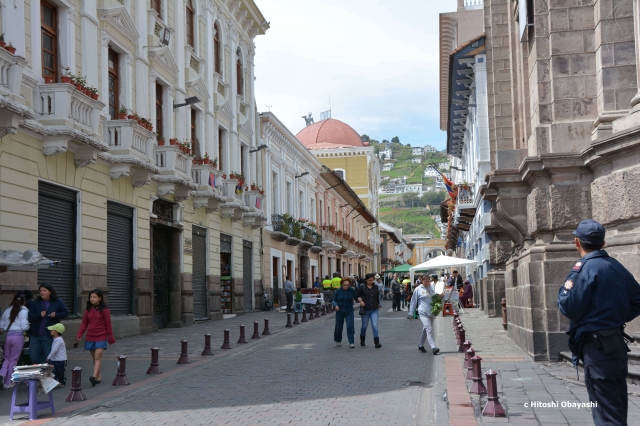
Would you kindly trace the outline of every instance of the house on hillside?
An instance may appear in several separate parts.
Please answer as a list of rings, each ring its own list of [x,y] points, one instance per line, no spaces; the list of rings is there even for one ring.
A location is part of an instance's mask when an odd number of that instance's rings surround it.
[[[426,168],[424,172],[424,176],[427,177],[438,177],[440,176],[439,172],[431,168]]]
[[[412,155],[416,156],[421,155],[424,153],[424,148],[420,147],[412,147]]]
[[[404,186],[404,191],[405,193],[410,192],[418,193],[422,193],[422,184],[408,184]]]
[[[421,164],[423,161],[423,159],[419,157],[414,157],[416,158],[412,158],[412,163],[417,164]]]
[[[378,155],[380,159],[384,160],[387,159],[391,159],[392,157],[392,150],[388,148],[387,149],[381,150],[380,150]]]
[[[431,153],[436,153],[437,151],[438,150],[434,147],[430,145],[426,145],[424,148],[424,152],[428,154]]]
[[[394,167],[394,163],[385,163],[382,167],[382,171],[385,172],[391,171]]]
[[[449,169],[450,167],[450,163],[448,162],[441,162],[439,163],[438,164],[438,168],[443,170],[445,169]]]

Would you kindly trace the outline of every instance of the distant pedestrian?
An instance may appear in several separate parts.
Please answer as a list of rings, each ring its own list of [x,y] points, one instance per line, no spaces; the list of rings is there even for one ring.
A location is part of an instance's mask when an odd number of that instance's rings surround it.
[[[66,379],[65,370],[67,362],[67,356],[65,343],[62,336],[65,331],[65,326],[59,323],[48,327],[53,338],[51,353],[47,357],[46,362],[54,365],[53,372],[55,380],[59,382],[58,388],[63,388],[66,384]]]
[[[366,275],[366,285],[358,290],[357,294],[360,305],[364,307],[365,314],[361,316],[362,324],[360,332],[360,342],[361,346],[365,346],[366,333],[369,321],[371,321],[372,328],[374,339],[375,347],[380,348],[378,329],[379,308],[381,307],[379,300],[378,287],[374,284],[375,276],[370,273]]]
[[[456,290],[459,290],[463,288],[463,280],[461,276],[459,274],[457,270],[454,270],[450,281]]]
[[[84,349],[90,351],[93,359],[93,374],[89,379],[93,387],[101,382],[101,360],[103,352],[107,349],[108,344],[115,344],[115,340],[113,335],[109,309],[104,301],[102,293],[100,289],[93,289],[89,295],[81,325],[76,338],[79,342],[86,330],[87,334]]]
[[[380,306],[384,296],[384,286],[381,279],[380,275],[376,274],[375,277],[375,283],[378,287],[379,292]]]
[[[394,278],[391,283],[391,291],[393,299],[392,300],[392,308],[393,312],[401,310],[400,306],[401,286],[397,277],[398,276],[394,276]]]
[[[343,330],[343,326],[346,321],[347,328],[347,337],[351,348],[355,348],[354,333],[355,335],[354,322],[354,313],[353,304],[358,302],[356,291],[351,285],[351,278],[344,278],[341,283],[341,287],[335,292],[332,303],[336,313],[336,320],[334,332],[334,340],[337,346],[341,346]]]
[[[405,276],[405,277],[402,282],[401,287],[400,302],[401,300],[402,309],[406,308],[405,307],[406,299],[406,291],[408,287],[410,287],[411,282],[409,278]]]
[[[628,349],[623,336],[624,325],[640,315],[640,285],[629,271],[603,249],[605,245],[605,229],[601,224],[593,220],[589,219],[581,222],[573,233],[575,237],[575,246],[582,257],[572,268],[559,292],[557,303],[562,314],[570,319],[569,336],[569,347],[573,355],[573,362],[577,369],[578,359],[583,360],[584,378],[590,401],[595,404],[590,408],[595,425],[626,425],[628,409],[627,379],[628,367]]]
[[[5,310],[0,321],[0,334],[6,333],[6,339],[4,347],[4,360],[0,369],[0,388],[10,385],[11,380],[11,375],[19,359],[23,349],[24,339],[24,332],[29,330],[30,327],[28,319],[28,310],[25,305],[26,300],[23,295],[15,295],[9,309]]]
[[[320,278],[318,277],[316,277],[313,285],[314,288],[319,288],[321,287]]]
[[[460,303],[463,307],[465,307],[468,300],[473,300],[473,288],[471,282],[468,280],[464,280],[463,284],[464,284],[462,296],[459,297]]]
[[[29,311],[30,332],[29,343],[29,355],[33,364],[38,364],[42,363],[50,352],[53,339],[46,327],[59,323],[63,319],[67,318],[69,314],[63,301],[58,298],[52,285],[48,283],[44,283],[39,286],[39,295],[31,304]]]
[[[286,312],[292,312],[293,298],[296,289],[294,285],[290,279],[290,276],[287,275],[285,278],[284,289],[287,303],[286,308]]]
[[[432,276],[432,284],[429,283],[429,277],[424,275],[421,285],[416,288],[413,293],[409,310],[409,314],[407,318],[412,321],[413,315],[417,308],[419,317],[423,324],[423,328],[419,343],[419,350],[424,353],[427,352],[423,345],[427,340],[435,356],[440,350],[436,347],[433,335],[432,321],[435,318],[431,312],[431,300],[435,292],[434,286],[438,276]]]

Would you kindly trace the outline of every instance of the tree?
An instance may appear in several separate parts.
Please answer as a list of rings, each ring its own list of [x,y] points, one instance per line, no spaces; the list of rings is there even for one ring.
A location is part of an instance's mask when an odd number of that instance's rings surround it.
[[[383,161],[386,157],[386,153],[382,153],[381,158]]]
[[[368,135],[364,134],[361,137],[362,141],[367,142],[371,141],[370,140],[370,137]]]
[[[389,141],[385,139],[384,140],[383,138],[382,143],[387,144],[385,143],[389,143]]]
[[[391,140],[391,142],[396,143],[400,143],[399,137],[398,136],[394,136]]]

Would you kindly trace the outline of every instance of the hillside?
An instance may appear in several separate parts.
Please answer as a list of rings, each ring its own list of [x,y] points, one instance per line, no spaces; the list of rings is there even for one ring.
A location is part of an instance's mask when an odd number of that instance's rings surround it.
[[[433,217],[428,210],[422,208],[380,208],[380,220],[394,227],[401,229],[403,234],[421,234],[430,232],[437,236],[440,234]]]
[[[393,159],[390,161],[387,159],[381,161],[382,164],[389,162],[393,162],[395,165],[391,171],[384,171],[380,173],[382,177],[388,176],[392,178],[407,176],[407,184],[424,183],[429,183],[429,181],[423,177],[425,168],[431,163],[438,163],[448,161],[447,155],[440,153],[428,154],[424,154],[420,156],[413,156],[411,147],[402,145],[398,143],[394,143],[391,145],[393,153]],[[384,144],[373,142],[372,144],[376,149],[376,153],[380,150],[384,150]],[[419,164],[412,163],[411,159],[421,157],[424,161]]]

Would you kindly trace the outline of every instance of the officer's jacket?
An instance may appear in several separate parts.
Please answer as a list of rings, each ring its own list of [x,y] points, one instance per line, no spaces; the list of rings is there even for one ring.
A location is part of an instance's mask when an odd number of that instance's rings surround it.
[[[616,260],[610,257],[605,250],[598,250],[589,253],[576,263],[567,277],[564,285],[560,288],[557,303],[561,312],[570,319],[570,330],[566,333],[571,336],[570,343],[578,344],[581,340],[583,333],[593,331],[620,327],[640,315],[640,286],[630,272]]]

